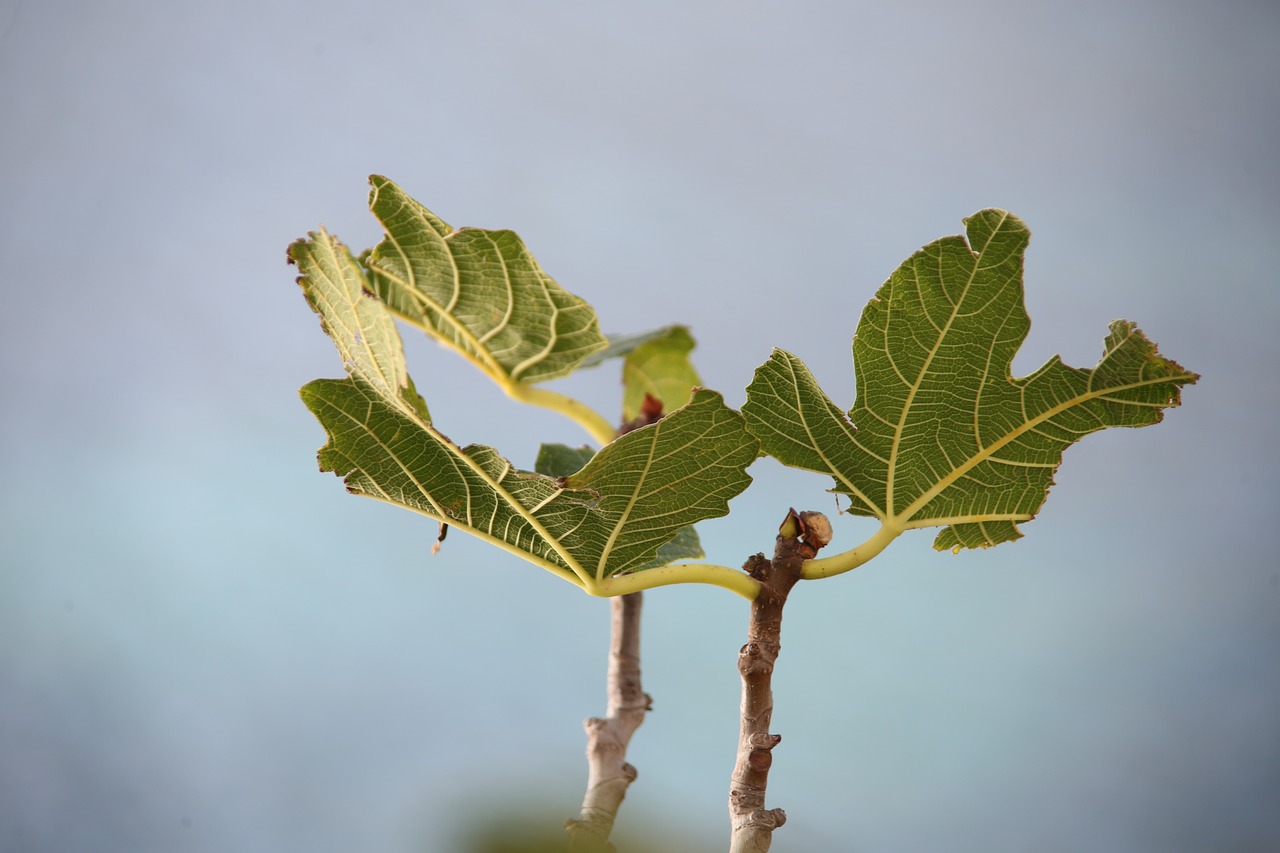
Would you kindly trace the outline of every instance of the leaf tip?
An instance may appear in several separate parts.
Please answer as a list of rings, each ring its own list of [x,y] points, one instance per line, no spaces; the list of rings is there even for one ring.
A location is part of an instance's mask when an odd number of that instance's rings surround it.
[[[372,174],[368,176],[368,181],[370,188],[368,203],[370,210],[375,210],[381,192],[385,189],[390,188],[395,188],[396,184],[387,177],[377,174]]]

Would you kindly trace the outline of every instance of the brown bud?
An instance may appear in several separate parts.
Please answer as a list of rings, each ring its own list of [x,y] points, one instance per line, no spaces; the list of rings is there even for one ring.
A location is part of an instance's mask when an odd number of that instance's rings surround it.
[[[831,524],[828,518],[822,513],[814,511],[805,511],[798,514],[803,528],[803,538],[805,542],[816,550],[825,547],[832,539],[833,533]]]
[[[771,561],[764,557],[763,553],[758,553],[748,558],[743,566],[743,570],[758,580],[763,580],[771,565]]]

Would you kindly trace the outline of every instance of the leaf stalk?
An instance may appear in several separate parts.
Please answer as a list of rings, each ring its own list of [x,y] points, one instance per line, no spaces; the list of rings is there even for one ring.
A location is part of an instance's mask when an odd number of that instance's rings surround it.
[[[613,441],[616,436],[615,428],[602,416],[584,403],[566,395],[524,383],[514,381],[490,374],[491,378],[498,382],[508,396],[519,402],[539,406],[561,414],[579,425],[597,442],[603,446]]]
[[[752,601],[759,595],[761,586],[759,581],[740,570],[713,564],[672,564],[633,573],[614,575],[583,587],[589,594],[601,597],[610,597],[678,583],[700,583],[722,587]]]
[[[907,528],[887,521],[882,523],[879,529],[863,543],[848,551],[825,558],[807,560],[802,567],[802,577],[807,580],[825,578],[851,571],[878,555]]]

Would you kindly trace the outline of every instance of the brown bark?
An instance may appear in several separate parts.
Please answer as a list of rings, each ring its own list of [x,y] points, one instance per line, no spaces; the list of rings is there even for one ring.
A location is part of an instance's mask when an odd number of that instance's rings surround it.
[[[617,813],[629,785],[637,776],[635,768],[625,761],[627,747],[634,732],[640,726],[652,700],[642,689],[639,655],[642,593],[633,593],[611,599],[611,644],[608,669],[606,717],[586,719],[588,774],[587,786],[579,817],[566,823],[569,836],[569,850],[575,853],[595,853],[614,849],[608,842]]]
[[[759,554],[748,560],[743,569],[761,582],[761,592],[751,605],[747,642],[739,652],[738,666],[743,685],[738,752],[731,782],[729,805],[732,829],[730,853],[764,853],[770,848],[773,830],[785,823],[786,815],[781,808],[765,809],[765,797],[773,750],[781,740],[781,736],[769,732],[773,709],[772,674],[781,648],[780,639],[783,610],[789,593],[801,576],[801,565],[830,540],[830,525],[820,513],[797,513],[791,509],[778,534],[772,561]]]

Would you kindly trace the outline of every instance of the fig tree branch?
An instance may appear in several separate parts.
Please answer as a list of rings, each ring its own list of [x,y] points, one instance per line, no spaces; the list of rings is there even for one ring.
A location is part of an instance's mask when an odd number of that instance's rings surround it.
[[[579,817],[568,822],[569,848],[574,853],[595,853],[612,849],[608,842],[617,813],[629,786],[638,773],[625,759],[630,739],[643,720],[652,700],[642,689],[640,663],[640,634],[643,593],[633,593],[611,599],[611,644],[608,663],[606,716],[589,718],[585,723],[587,738],[588,781]]]
[[[749,558],[743,569],[761,583],[760,593],[751,603],[747,642],[739,652],[738,667],[743,684],[738,749],[730,786],[729,807],[732,828],[730,853],[764,853],[770,848],[773,831],[786,821],[784,809],[765,807],[768,776],[772,763],[772,752],[782,737],[769,731],[773,708],[772,675],[781,647],[780,639],[783,610],[792,587],[802,578],[802,565],[830,540],[831,526],[822,513],[790,511],[779,530],[772,561],[759,554]]]

